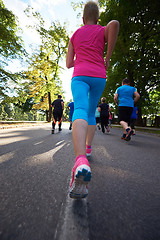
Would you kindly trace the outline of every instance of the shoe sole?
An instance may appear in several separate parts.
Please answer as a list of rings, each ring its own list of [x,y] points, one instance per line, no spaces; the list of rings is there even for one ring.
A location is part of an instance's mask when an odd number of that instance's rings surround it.
[[[91,156],[91,153],[86,153],[86,156],[89,157]]]
[[[72,198],[77,199],[86,198],[88,194],[88,191],[87,186],[91,179],[91,171],[89,166],[85,165],[76,168],[75,178],[73,183],[71,187],[69,195],[71,199]]]
[[[127,135],[125,139],[126,141],[130,141],[131,139],[131,135],[133,134],[133,130],[130,130]]]

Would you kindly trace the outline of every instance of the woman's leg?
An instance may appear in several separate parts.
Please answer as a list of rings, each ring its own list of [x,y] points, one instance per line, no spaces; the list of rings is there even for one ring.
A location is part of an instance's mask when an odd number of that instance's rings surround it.
[[[87,161],[86,154],[86,139],[88,124],[88,97],[89,85],[84,82],[83,83],[83,78],[79,77],[79,78],[73,79],[72,82],[72,90],[74,103],[73,124],[73,129],[72,133],[75,152],[76,157],[75,162],[72,173],[72,179],[70,187],[70,197],[73,198],[79,199],[84,198],[88,195],[88,190],[87,186],[91,179],[91,171],[88,160]],[[78,82],[78,79],[82,80]]]
[[[86,153],[86,138],[88,126],[88,124],[85,120],[81,119],[78,119],[74,121],[72,127],[72,133],[74,146],[75,152],[76,157],[80,155],[85,155]]]
[[[75,81],[75,77],[72,81],[72,89],[74,104],[74,110],[73,117],[72,132],[73,140],[75,152],[76,157],[80,155],[86,155],[86,140],[88,125],[88,93],[90,88],[88,84],[82,81],[76,80]]]
[[[94,137],[96,126],[97,125],[88,125],[87,135],[86,139],[86,143],[89,147],[90,145],[91,147],[92,141]]]
[[[96,128],[96,123],[95,114],[96,108],[103,91],[105,87],[106,81],[106,79],[100,78],[91,78],[90,85],[91,86],[89,94],[89,102],[88,119],[88,128],[86,140],[86,145],[91,146],[94,136]]]

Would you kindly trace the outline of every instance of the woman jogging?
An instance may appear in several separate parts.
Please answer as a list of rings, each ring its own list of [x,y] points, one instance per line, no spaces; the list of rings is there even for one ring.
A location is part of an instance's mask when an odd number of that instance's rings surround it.
[[[67,68],[75,67],[74,68],[71,85],[74,104],[74,112],[72,122],[72,131],[75,154],[76,157],[70,189],[70,198],[85,198],[88,194],[87,184],[91,179],[91,170],[85,153],[91,154],[91,146],[95,131],[96,126],[95,113],[96,107],[106,84],[106,70],[109,66],[109,61],[116,42],[117,37],[119,30],[119,21],[114,20],[108,23],[106,27],[101,26],[97,24],[99,16],[99,10],[97,5],[94,1],[90,1],[85,4],[83,15],[83,20],[84,26],[80,27],[72,36],[69,43],[66,64]],[[104,48],[106,43],[108,43],[107,50],[107,54],[105,60],[103,58]]]

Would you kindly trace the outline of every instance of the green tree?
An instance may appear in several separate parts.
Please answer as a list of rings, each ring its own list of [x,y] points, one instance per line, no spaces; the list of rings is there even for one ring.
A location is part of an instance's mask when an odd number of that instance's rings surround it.
[[[152,91],[156,90],[158,91],[160,85],[159,70],[158,66],[160,61],[159,55],[160,43],[159,35],[160,31],[159,18],[159,10],[160,5],[159,1],[153,0],[152,2],[147,0],[132,1],[128,0],[109,0],[107,1],[99,1],[104,10],[100,17],[100,24],[105,25],[112,19],[117,19],[120,23],[120,30],[119,35],[116,46],[111,59],[110,66],[107,73],[108,77],[106,88],[104,92],[109,102],[113,103],[113,96],[117,87],[119,87],[123,78],[127,76],[130,80],[132,85],[136,87],[141,96],[141,97],[138,103],[139,113],[138,111],[140,121],[142,116],[144,112],[144,107],[151,104],[149,96]],[[155,114],[157,110],[155,107]],[[142,121],[139,123],[142,124]]]
[[[23,47],[23,44],[22,39],[19,34],[20,34],[20,30],[16,16],[10,11],[6,8],[2,0],[0,0],[0,34],[1,38],[0,43],[0,96],[1,100],[5,98],[7,96],[8,92],[8,91],[12,91],[11,87],[10,86],[12,82],[16,83],[19,76],[16,72],[14,74],[7,70],[8,63],[12,60],[18,58],[20,59],[26,53]],[[10,84],[7,83],[10,82]]]
[[[160,91],[154,90],[152,91],[150,91],[149,96],[149,100],[150,104],[149,104],[145,106],[144,105],[144,109],[143,111],[145,115],[153,115],[159,113],[159,117],[160,115]]]
[[[65,25],[61,26],[59,22],[53,22],[47,31],[44,27],[44,21],[41,17],[39,13],[31,12],[32,8],[27,8],[26,12],[30,17],[30,13],[37,18],[40,22],[35,27],[40,35],[42,42],[40,47],[38,52],[37,50],[32,56],[29,67],[28,71],[26,73],[30,82],[30,95],[34,100],[34,104],[33,108],[36,109],[45,110],[48,116],[49,111],[49,117],[47,117],[47,121],[51,121],[51,102],[57,98],[57,94],[60,93],[63,95],[62,87],[62,83],[59,78],[59,74],[61,69],[60,64],[60,60],[65,56],[69,40]]]
[[[8,115],[5,110],[4,105],[2,105],[0,109],[0,120],[7,120]]]

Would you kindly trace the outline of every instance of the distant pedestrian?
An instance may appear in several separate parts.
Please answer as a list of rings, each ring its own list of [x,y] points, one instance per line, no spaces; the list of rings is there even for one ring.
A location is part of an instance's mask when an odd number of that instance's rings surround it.
[[[95,112],[96,124],[97,127],[100,131],[100,112],[98,110],[98,105]]]
[[[133,135],[135,135],[135,125],[137,118],[138,110],[137,106],[134,106],[133,109],[131,117],[130,126],[133,131]]]
[[[110,110],[109,113],[109,127],[112,128],[111,123],[112,125],[112,114]]]
[[[53,115],[52,130],[52,134],[54,134],[56,122],[58,121],[58,127],[60,132],[63,129],[61,128],[62,122],[62,118],[64,107],[64,103],[62,99],[62,96],[60,95],[58,95],[58,99],[54,100],[52,104],[51,103],[51,107],[55,108],[53,110]]]
[[[134,105],[134,103],[136,103],[140,97],[140,96],[135,87],[130,86],[130,82],[126,77],[122,82],[122,86],[118,88],[114,97],[114,101],[118,104],[118,116],[120,125],[123,127],[123,134],[121,138],[127,141],[129,141],[131,138],[132,133],[133,135],[133,131],[129,125],[130,125],[131,117]]]
[[[67,107],[69,110],[69,117],[70,123],[69,130],[72,130],[72,118],[74,110],[74,102],[73,101],[69,103]]]
[[[104,97],[102,97],[101,100],[101,104],[99,104],[98,108],[100,113],[100,117],[101,123],[102,132],[105,133],[105,129],[106,127],[108,134],[110,131],[108,126],[109,118],[109,113],[111,110],[109,106],[106,102],[106,98]]]

